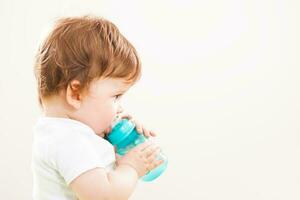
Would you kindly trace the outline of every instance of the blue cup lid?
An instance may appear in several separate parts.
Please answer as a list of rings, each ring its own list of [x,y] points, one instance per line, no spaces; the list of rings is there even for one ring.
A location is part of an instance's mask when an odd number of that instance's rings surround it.
[[[135,127],[135,124],[127,119],[122,119],[118,121],[117,121],[113,127],[111,132],[108,134],[107,138],[109,142],[113,145],[115,145],[117,144],[127,137]]]

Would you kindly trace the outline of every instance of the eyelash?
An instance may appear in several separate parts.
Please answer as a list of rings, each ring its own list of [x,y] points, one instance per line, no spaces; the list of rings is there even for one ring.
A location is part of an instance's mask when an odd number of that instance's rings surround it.
[[[116,94],[115,99],[118,99],[123,95],[121,94],[118,95],[117,96]]]

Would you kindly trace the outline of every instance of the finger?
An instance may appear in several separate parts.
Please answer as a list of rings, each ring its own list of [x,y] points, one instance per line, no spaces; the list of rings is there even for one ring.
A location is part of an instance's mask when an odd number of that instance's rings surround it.
[[[164,160],[162,159],[155,161],[153,165],[153,168],[151,169],[153,169],[159,166],[163,163],[164,163]]]
[[[148,140],[145,142],[140,144],[135,147],[136,150],[142,151],[146,148],[147,148],[152,145],[154,145],[153,141],[149,140]]]
[[[152,154],[148,155],[148,158],[147,158],[149,162],[153,162],[153,160],[155,160],[157,156],[161,151],[161,148],[157,146],[158,147],[155,147],[154,151],[150,153]]]
[[[136,125],[136,129],[138,133],[143,134],[143,130],[142,126],[138,125]]]
[[[154,151],[155,153],[157,146],[155,145],[151,145],[153,146],[150,146],[144,149],[145,150],[141,153],[143,153],[145,158],[147,158],[153,154]]]
[[[144,126],[143,128],[143,132],[144,134],[147,138],[150,137],[150,133],[149,130],[147,130]]]
[[[130,121],[137,127],[141,127],[141,123],[138,123],[140,122],[135,119],[131,118]]]
[[[126,118],[127,119],[132,119],[132,116],[129,114],[125,113],[121,113],[120,115],[119,113],[119,117],[122,119]]]
[[[141,155],[145,157],[146,158],[153,153],[154,150],[155,152],[155,149],[157,146],[154,142],[150,142],[150,145],[147,146],[142,149],[141,150]]]
[[[151,145],[145,148],[142,152],[146,158],[147,158],[153,154],[154,154],[157,148],[157,147],[160,148],[154,143],[152,144],[154,145]]]
[[[148,165],[147,170],[150,171],[156,168],[164,162],[164,160],[160,159],[161,160],[157,160]]]
[[[154,137],[157,136],[155,132],[151,131],[150,130],[150,135]]]

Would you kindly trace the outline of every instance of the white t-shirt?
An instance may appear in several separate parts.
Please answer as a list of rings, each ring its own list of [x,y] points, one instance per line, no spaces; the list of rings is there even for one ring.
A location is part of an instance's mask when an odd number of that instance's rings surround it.
[[[77,199],[74,193],[69,186],[72,181],[81,174],[97,167],[105,168],[107,172],[115,168],[115,154],[113,146],[106,140],[96,135],[90,127],[81,122],[66,118],[44,117],[41,116],[34,127],[34,139],[32,149],[32,158],[31,167],[33,175],[33,200],[73,200]]]

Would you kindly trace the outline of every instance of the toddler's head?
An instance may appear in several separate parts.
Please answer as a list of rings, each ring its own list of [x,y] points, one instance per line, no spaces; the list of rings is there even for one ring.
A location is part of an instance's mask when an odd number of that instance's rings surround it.
[[[92,128],[96,134],[103,136],[103,131],[108,128],[116,116],[121,110],[119,99],[132,85],[138,81],[141,75],[141,63],[139,58],[135,49],[126,38],[122,35],[114,24],[103,18],[88,16],[82,17],[72,17],[59,19],[55,24],[53,29],[40,47],[36,57],[35,70],[35,74],[38,85],[38,92],[39,102],[47,116],[62,117],[66,117],[83,122]]]

